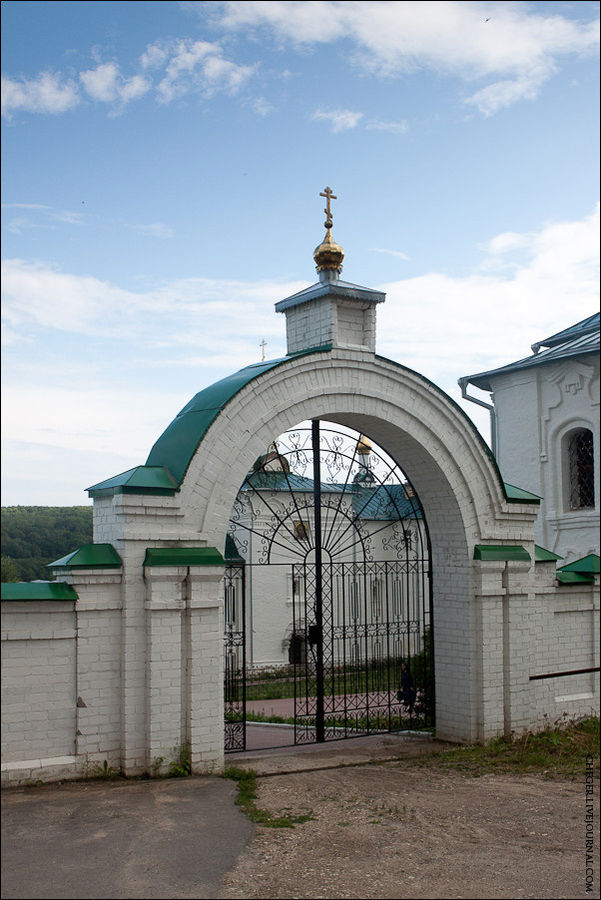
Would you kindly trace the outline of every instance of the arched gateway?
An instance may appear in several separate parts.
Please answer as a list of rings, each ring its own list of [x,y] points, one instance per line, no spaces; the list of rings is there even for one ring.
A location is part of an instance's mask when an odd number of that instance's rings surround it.
[[[251,564],[250,537],[260,540],[269,563],[285,550],[289,593],[286,621],[263,581],[262,602],[280,631],[279,661],[315,666],[303,676],[316,690],[294,713],[303,739],[324,739],[329,733],[398,727],[407,706],[400,671],[408,655],[414,662],[434,637],[436,734],[441,738],[471,742],[598,710],[598,577],[588,571],[556,570],[557,555],[534,545],[533,526],[539,498],[503,483],[491,453],[459,406],[426,378],[375,353],[375,314],[384,294],[339,280],[343,250],[332,240],[328,190],[326,237],[314,254],[320,281],[275,305],[286,316],[288,352],[285,357],[252,365],[201,391],[188,403],[154,445],[145,464],[88,489],[94,500],[94,542],[51,564],[56,582],[3,585],[3,781],[79,777],[97,765],[120,769],[127,775],[164,772],[185,749],[195,773],[221,767],[224,759],[224,678],[235,654],[224,654],[224,622],[238,621],[227,563],[238,555]],[[386,464],[380,481],[365,459],[377,447]],[[403,612],[418,596],[423,618]],[[236,545],[236,528],[246,525],[250,539]],[[259,497],[246,521],[239,507]],[[266,509],[271,517],[269,528],[254,526]],[[311,454],[300,440],[301,427],[310,435]],[[411,596],[409,572],[421,579]],[[351,449],[343,452],[341,440],[351,434]]]
[[[232,510],[245,477],[278,436],[302,422],[327,423],[368,436],[402,467],[419,497],[429,524],[435,649],[437,734],[444,738],[470,741],[530,724],[530,712],[522,703],[526,675],[521,631],[513,626],[531,592],[534,551],[532,524],[537,511],[536,497],[504,487],[493,457],[467,417],[447,395],[422,376],[375,353],[375,314],[384,294],[339,280],[343,252],[332,238],[329,210],[325,238],[315,253],[320,282],[275,305],[287,318],[288,356],[248,367],[195,395],[151,449],[146,465],[89,488],[94,501],[95,543],[111,543],[123,560],[121,762],[126,772],[136,772],[169,760],[174,748],[189,743],[194,770],[223,763],[223,559]]]

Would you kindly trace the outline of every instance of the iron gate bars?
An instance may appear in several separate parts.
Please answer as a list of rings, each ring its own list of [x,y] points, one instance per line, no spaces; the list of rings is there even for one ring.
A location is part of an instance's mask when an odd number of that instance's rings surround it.
[[[432,707],[431,634],[428,561],[422,559],[353,563],[329,562],[322,565],[322,583],[324,590],[323,616],[321,623],[316,622],[315,612],[316,566],[307,563],[293,566],[295,647],[306,647],[294,662],[295,704],[295,743],[309,743],[405,729],[424,729],[433,725]],[[403,663],[407,666],[416,692],[412,695],[403,690]],[[317,640],[321,645],[321,655],[317,655]]]
[[[224,577],[224,698],[224,746],[227,751],[244,750],[246,746],[246,654],[245,627],[246,623],[245,582],[245,570],[243,565],[226,566]]]
[[[230,533],[244,554],[252,534],[255,538],[256,562],[263,564],[300,562],[320,552],[333,559],[346,560],[353,559],[374,560],[374,553],[393,548],[402,554],[417,542],[420,556],[426,556],[427,535],[421,505],[409,481],[395,464],[365,438],[339,432],[315,419],[310,428],[297,428],[285,434],[272,444],[269,452],[258,459],[245,479],[235,502],[230,523]],[[414,527],[417,521],[423,522],[423,528]]]
[[[291,568],[293,618],[289,652],[294,672],[294,719],[297,744],[433,724],[433,702],[430,549],[426,523],[417,496],[401,470],[365,437],[341,432],[316,419],[307,427],[300,427],[282,436],[258,459],[243,484],[234,506],[228,539],[246,560],[249,573],[254,565],[283,565]],[[244,723],[244,662],[239,665],[246,648],[244,637],[233,654],[234,634],[240,642],[238,625],[227,619],[227,591],[232,589],[226,576],[226,719],[230,726],[230,742],[237,740],[235,723]],[[401,687],[408,677],[416,682],[413,695]],[[409,667],[410,676],[401,674],[401,662]]]

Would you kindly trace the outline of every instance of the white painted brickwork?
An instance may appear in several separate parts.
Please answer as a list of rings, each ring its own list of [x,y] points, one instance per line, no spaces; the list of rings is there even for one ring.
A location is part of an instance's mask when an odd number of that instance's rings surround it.
[[[600,472],[600,442],[599,406],[600,374],[598,354],[587,354],[586,356],[569,358],[550,364],[492,376],[491,381],[498,425],[498,460],[505,480],[542,496],[541,512],[535,524],[536,542],[562,557],[564,565],[592,553],[599,554]],[[570,508],[567,485],[568,479],[565,436],[576,428],[586,428],[593,432],[596,494],[595,508],[576,510]]]
[[[180,491],[173,497],[119,495],[94,502],[94,540],[113,544],[123,560],[122,571],[87,571],[67,577],[79,595],[75,613],[70,604],[2,604],[5,692],[3,716],[4,778],[17,782],[42,771],[44,777],[82,773],[83,767],[103,760],[131,775],[169,765],[177,748],[189,741],[194,772],[217,770],[223,765],[223,595],[221,567],[143,568],[146,547],[214,546],[223,552],[233,501],[246,474],[275,437],[300,422],[318,417],[356,429],[385,449],[405,469],[423,503],[432,538],[437,728],[440,738],[477,741],[506,731],[519,731],[550,718],[599,710],[598,675],[530,682],[530,675],[599,663],[598,628],[599,586],[556,587],[552,565],[473,561],[475,544],[520,544],[533,556],[536,507],[507,503],[491,459],[464,416],[443,393],[415,374],[369,352],[342,349],[295,359],[250,381],[227,405],[208,430],[189,467]]]
[[[2,731],[2,763],[15,763],[22,759],[69,756],[75,753],[76,712],[75,643],[76,631],[74,602],[55,602],[51,604],[40,602],[12,603],[2,618]]]

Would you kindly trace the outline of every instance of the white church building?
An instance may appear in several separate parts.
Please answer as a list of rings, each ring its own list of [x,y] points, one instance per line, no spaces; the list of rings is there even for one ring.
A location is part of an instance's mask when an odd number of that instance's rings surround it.
[[[600,398],[600,315],[595,314],[533,345],[532,355],[496,369],[459,379],[465,397],[467,385],[471,385],[490,394],[491,425],[493,450],[505,480],[528,490],[541,497],[540,512],[535,523],[536,542],[561,557],[563,566],[600,553],[600,501],[599,492],[600,456],[599,402]]]

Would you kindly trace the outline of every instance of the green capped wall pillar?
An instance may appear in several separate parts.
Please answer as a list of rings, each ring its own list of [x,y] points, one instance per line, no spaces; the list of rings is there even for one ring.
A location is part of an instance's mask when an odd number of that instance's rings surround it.
[[[187,582],[188,605],[187,612],[187,701],[188,715],[187,732],[189,736],[192,771],[199,774],[223,766],[224,751],[223,660],[223,565],[190,566]]]
[[[186,740],[184,721],[184,693],[182,631],[182,619],[185,606],[185,584],[187,568],[175,567],[145,568],[145,579],[147,587],[146,609],[146,678],[147,770],[156,774],[167,772],[171,761],[177,757]]]

